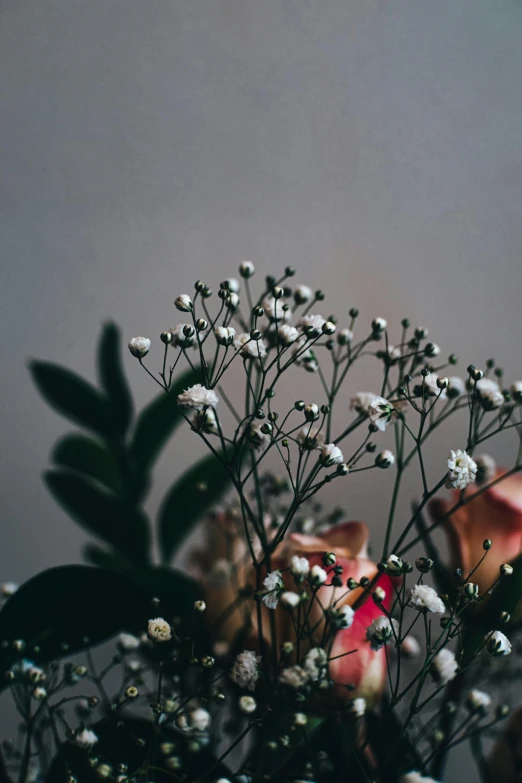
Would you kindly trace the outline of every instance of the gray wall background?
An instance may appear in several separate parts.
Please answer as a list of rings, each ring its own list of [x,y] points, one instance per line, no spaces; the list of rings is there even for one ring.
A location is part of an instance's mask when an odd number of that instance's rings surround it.
[[[114,318],[128,335],[155,335],[177,321],[171,301],[201,276],[215,287],[244,258],[254,259],[263,275],[291,263],[299,269],[297,280],[328,291],[324,312],[346,313],[351,305],[359,306],[366,322],[380,314],[396,325],[404,315],[427,325],[446,353],[457,351],[464,365],[497,355],[512,378],[520,378],[520,260],[522,248],[522,7],[519,0],[141,0],[2,0],[0,14],[0,235],[2,283],[2,436],[1,467],[3,514],[0,578],[21,581],[43,567],[80,559],[85,537],[50,500],[39,478],[52,444],[68,426],[47,408],[33,389],[24,363],[31,356],[61,361],[92,378],[95,342],[103,319]],[[331,501],[347,504],[350,516],[365,516],[378,534],[388,497],[367,503],[368,483],[331,487]],[[187,432],[160,462],[151,510],[175,475],[201,450]],[[156,392],[129,355],[128,366],[140,405]],[[433,453],[442,460],[451,443],[445,438]],[[512,440],[498,456],[513,456]],[[357,387],[370,384],[363,372]]]

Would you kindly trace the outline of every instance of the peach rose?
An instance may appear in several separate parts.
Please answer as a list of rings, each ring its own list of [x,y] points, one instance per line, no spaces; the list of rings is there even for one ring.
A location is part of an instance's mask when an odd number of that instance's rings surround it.
[[[459,508],[444,520],[444,515],[459,501],[460,491],[453,492],[451,500],[434,499],[430,505],[430,513],[435,522],[441,520],[448,538],[451,559],[453,568],[461,568],[465,577],[475,567],[484,554],[483,543],[484,539],[491,539],[493,545],[479,568],[473,573],[472,581],[478,585],[481,594],[487,590],[499,576],[499,569],[502,564],[512,562],[522,551],[522,475],[516,473],[495,484],[467,504]],[[465,490],[467,495],[477,492],[476,487]],[[498,469],[495,478],[502,476],[505,472]]]

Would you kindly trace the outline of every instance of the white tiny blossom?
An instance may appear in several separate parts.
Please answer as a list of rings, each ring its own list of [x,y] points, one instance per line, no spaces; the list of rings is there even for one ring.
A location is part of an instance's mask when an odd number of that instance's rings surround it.
[[[399,783],[439,783],[434,778],[428,777],[423,776],[420,772],[412,771],[402,776],[401,777]]]
[[[433,588],[427,585],[419,584],[411,588],[409,598],[411,605],[420,610],[425,610],[433,613],[442,614],[445,612],[446,608],[444,603]]]
[[[315,585],[321,585],[325,583],[327,579],[327,572],[320,566],[317,564],[311,568],[310,576],[311,582]]]
[[[324,467],[328,467],[337,464],[342,463],[344,460],[343,454],[340,448],[333,443],[329,443],[331,444],[326,444],[321,447],[321,461]]]
[[[457,376],[450,376],[448,379],[447,396],[453,399],[462,396],[466,394],[466,386],[464,381],[461,377]]]
[[[350,705],[349,708],[350,713],[355,717],[362,717],[366,712],[366,701],[363,697],[358,697],[353,700]]]
[[[311,449],[319,448],[323,442],[323,432],[319,427],[311,426],[310,424],[306,424],[297,432],[297,441],[304,447],[302,448]]]
[[[256,683],[259,677],[259,670],[258,665],[261,660],[261,656],[258,656],[254,651],[248,650],[244,650],[235,659],[231,672],[231,678],[239,687],[254,691]]]
[[[294,714],[293,719],[294,725],[296,725],[300,727],[307,725],[308,721],[307,715],[304,713],[299,712]]]
[[[294,291],[294,297],[297,304],[304,304],[308,302],[313,296],[313,290],[309,286],[303,285],[298,285]]]
[[[403,640],[400,646],[402,653],[407,657],[413,658],[418,656],[421,651],[421,646],[417,638],[411,635],[407,635]]]
[[[495,477],[497,466],[495,460],[489,454],[482,454],[474,458],[477,466],[477,472],[476,481],[480,484],[486,484]]]
[[[297,607],[300,602],[300,596],[296,592],[290,591],[284,591],[280,597],[281,603],[289,608],[293,608]]]
[[[476,382],[475,387],[478,393],[482,406],[486,410],[494,410],[500,408],[505,402],[504,397],[497,382],[492,379],[487,378],[483,378]]]
[[[395,635],[396,637],[399,627],[397,621],[389,618],[383,615],[379,615],[366,629],[366,637],[370,644],[372,650],[377,651],[383,646],[390,642]]]
[[[386,562],[386,569],[389,574],[396,576],[402,574],[403,564],[403,560],[394,554],[390,554]]]
[[[518,402],[522,402],[522,381],[515,381],[510,387],[510,392],[514,400]]]
[[[303,664],[305,670],[309,678],[313,681],[318,681],[324,678],[327,670],[328,662],[328,657],[326,651],[319,647],[316,647],[309,650],[304,659]]]
[[[73,738],[74,743],[79,747],[85,749],[89,749],[93,747],[98,741],[98,736],[90,729],[85,728]]]
[[[278,330],[278,334],[280,343],[285,346],[288,346],[292,344],[297,340],[299,336],[299,332],[296,328],[292,326],[287,324],[283,324]]]
[[[246,437],[249,443],[257,449],[264,448],[270,443],[270,435],[261,431],[262,424],[257,422],[252,422],[247,424],[246,428],[247,432]]]
[[[139,648],[141,644],[140,638],[128,633],[121,633],[118,637],[118,646],[126,652],[135,650]]]
[[[249,333],[244,333],[238,334],[234,341],[234,346],[242,355],[257,358],[262,358],[266,356],[266,343],[261,339],[256,341],[251,338]]]
[[[458,449],[457,451],[451,450],[447,463],[449,470],[446,481],[446,488],[451,488],[464,489],[470,483],[474,482],[476,477],[477,466],[473,459],[463,450]]]
[[[193,308],[192,300],[189,295],[182,294],[175,299],[174,303],[177,309],[183,312],[191,312]]]
[[[168,622],[162,618],[160,617],[149,620],[148,625],[148,635],[153,641],[160,642],[170,641],[171,637],[171,628]]]
[[[255,266],[252,261],[247,260],[240,263],[239,270],[242,277],[247,278],[252,277],[255,271]]]
[[[177,402],[180,407],[191,408],[197,410],[201,410],[207,406],[215,407],[218,403],[218,397],[214,391],[207,388],[200,384],[196,384],[178,395]]]
[[[192,423],[193,427],[196,432],[203,432],[207,434],[216,434],[219,432],[216,415],[213,409],[209,407],[204,410],[196,410],[192,418]]]
[[[171,347],[188,347],[194,344],[194,330],[192,326],[192,334],[188,338],[184,332],[185,327],[190,326],[189,324],[178,324],[168,330],[172,336]]]
[[[151,343],[150,339],[143,337],[139,336],[131,339],[128,344],[129,350],[134,357],[138,358],[142,358],[148,353],[150,349]]]
[[[0,585],[0,595],[4,598],[8,598],[12,596],[18,589],[18,584],[11,582],[5,582]]]
[[[465,703],[468,709],[473,712],[486,711],[491,704],[492,700],[490,696],[486,692],[476,689],[472,689],[469,693]]]
[[[509,639],[500,631],[490,631],[485,635],[484,639],[486,642],[486,649],[493,657],[509,655],[512,649]]]
[[[276,299],[272,296],[268,296],[262,301],[262,306],[268,318],[272,320],[276,320],[279,322],[285,322],[290,320],[292,312],[291,309],[283,299]]]
[[[245,694],[244,696],[240,697],[238,704],[241,711],[246,714],[250,714],[254,712],[257,708],[257,704],[254,698]]]
[[[46,698],[47,696],[47,690],[43,687],[39,686],[34,689],[32,694],[34,698],[38,700],[42,700]]]
[[[238,308],[239,302],[239,297],[237,293],[233,292],[229,292],[229,294],[225,302],[226,305],[229,310],[234,310]]]
[[[240,290],[240,285],[239,281],[235,278],[229,278],[224,282],[226,282],[226,286],[229,291],[237,294]]]
[[[444,685],[453,680],[457,674],[458,668],[458,664],[453,652],[446,648],[442,648],[435,656],[432,662],[432,672],[435,678],[440,684]]]
[[[276,609],[279,597],[279,593],[283,586],[280,570],[274,570],[267,575],[263,583],[268,592],[262,598],[264,604],[270,609]]]
[[[308,672],[302,667],[298,665],[297,665],[283,669],[279,677],[279,682],[282,684],[297,690],[307,684],[310,678]]]
[[[371,421],[376,427],[382,431],[384,431],[396,413],[395,409],[389,401],[380,396],[375,396],[369,406],[368,410],[368,414]]]
[[[332,619],[333,623],[337,629],[347,629],[351,627],[353,623],[355,612],[350,605],[344,605],[339,608],[332,611]]]
[[[322,316],[318,314],[309,314],[311,315],[306,315],[299,318],[296,324],[297,327],[304,331],[308,328],[311,327],[320,334],[323,326],[326,322],[326,319]]]
[[[198,731],[204,731],[210,726],[211,722],[211,716],[209,712],[205,709],[200,707],[190,712],[189,717],[189,721],[190,727]]]
[[[309,572],[310,568],[310,564],[307,558],[294,555],[291,559],[291,571],[294,576],[298,577],[302,577],[306,576]]]
[[[372,392],[358,392],[350,399],[350,409],[355,411],[360,414],[368,416],[370,408],[376,399],[382,399]]]
[[[347,328],[344,328],[337,333],[337,340],[338,344],[343,346],[348,344],[352,342],[354,335],[353,331]]]
[[[220,326],[214,329],[214,334],[218,343],[224,346],[228,346],[232,344],[233,341],[236,334],[236,330],[232,327],[226,327]]]

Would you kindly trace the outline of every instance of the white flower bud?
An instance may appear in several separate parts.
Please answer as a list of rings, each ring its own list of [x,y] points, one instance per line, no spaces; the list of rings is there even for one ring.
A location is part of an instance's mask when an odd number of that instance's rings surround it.
[[[199,613],[203,613],[206,609],[206,603],[202,600],[198,600],[194,602],[193,606],[195,611]]]
[[[326,444],[321,447],[321,464],[325,467],[329,467],[335,464],[342,463],[344,459],[343,454],[339,447],[332,443]]]
[[[299,331],[295,327],[285,324],[278,329],[278,334],[280,343],[285,346],[289,346],[295,342],[299,336]]]
[[[177,297],[174,301],[174,303],[177,309],[183,312],[191,312],[193,309],[193,304],[191,298],[187,294],[182,294]]]
[[[312,584],[317,585],[317,586],[325,583],[327,579],[327,572],[322,568],[318,565],[314,565],[311,570],[310,575],[311,573],[311,580]]]
[[[513,573],[513,567],[509,564],[502,564],[500,567],[500,572],[501,576],[511,576]]]
[[[337,341],[339,345],[344,346],[350,343],[353,339],[353,333],[349,328],[344,328],[338,332],[337,337]]]
[[[439,389],[443,390],[448,388],[449,384],[449,378],[445,376],[439,376],[437,379],[436,384]]]
[[[139,358],[143,358],[149,352],[151,343],[150,339],[141,336],[133,338],[129,341],[128,346],[129,350],[134,357]]]
[[[304,411],[305,416],[306,420],[311,422],[317,420],[319,417],[319,408],[317,404],[313,403],[305,406]]]
[[[189,713],[189,725],[194,729],[198,731],[204,731],[210,726],[211,722],[211,715],[206,709],[202,708],[198,708]]]
[[[385,590],[381,587],[376,587],[373,593],[374,600],[378,603],[382,603],[385,600],[386,594]]]
[[[292,591],[286,591],[281,594],[280,599],[281,603],[286,607],[291,609],[297,607],[300,602],[300,596],[296,593]]]
[[[397,576],[402,574],[403,565],[403,561],[397,555],[391,554],[388,558],[386,562],[386,570],[389,574],[393,576]]]
[[[307,558],[294,555],[291,559],[291,571],[294,577],[302,578],[308,574],[310,570],[310,564]]]
[[[253,276],[255,272],[255,267],[252,261],[243,261],[239,267],[239,272],[241,276],[245,279],[247,279]]]
[[[231,327],[226,327],[220,326],[215,329],[214,332],[217,342],[223,346],[227,346],[231,345],[233,341],[236,334],[236,330]]]
[[[257,704],[254,698],[250,696],[246,695],[239,698],[239,706],[240,710],[246,714],[250,714],[254,712],[257,708]]]
[[[171,629],[169,624],[163,618],[159,617],[148,621],[148,634],[149,638],[156,642],[165,642],[171,640]]]
[[[495,657],[500,656],[509,655],[511,652],[511,644],[508,638],[500,631],[490,631],[485,635],[484,639],[486,642],[486,648],[489,654]]]
[[[294,298],[295,302],[299,305],[307,303],[313,296],[313,290],[308,286],[304,285],[300,285],[295,288],[294,293]]]
[[[301,713],[295,713],[294,716],[293,721],[294,719],[294,725],[301,727],[302,727],[308,724],[308,719],[305,713],[299,712]]]
[[[350,714],[357,718],[359,717],[363,717],[366,711],[366,701],[363,697],[358,697],[351,702],[349,706],[349,710]]]
[[[374,332],[382,332],[386,329],[387,325],[387,321],[383,318],[378,317],[373,320],[371,325]]]
[[[395,458],[392,452],[388,450],[384,450],[378,454],[375,459],[375,465],[380,468],[385,469],[391,467],[395,462]]]

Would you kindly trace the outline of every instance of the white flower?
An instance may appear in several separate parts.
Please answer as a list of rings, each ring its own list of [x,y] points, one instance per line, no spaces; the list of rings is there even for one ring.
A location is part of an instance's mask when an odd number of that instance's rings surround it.
[[[293,608],[297,607],[300,602],[300,596],[296,592],[290,591],[286,591],[281,594],[280,599],[282,604],[283,604],[289,608]]]
[[[207,434],[217,434],[219,430],[218,431],[217,419],[214,410],[211,408],[207,408],[203,411],[197,410],[192,418],[192,423],[193,427],[196,432],[203,432]]]
[[[246,714],[250,714],[254,712],[257,708],[257,704],[254,698],[247,695],[243,695],[239,700],[239,706],[240,710]]]
[[[433,613],[442,614],[445,612],[446,608],[444,603],[433,588],[427,585],[418,584],[411,589],[409,598],[411,605],[420,610],[425,610]]]
[[[447,396],[453,399],[466,394],[466,386],[464,380],[458,376],[450,376],[448,379],[449,383],[447,389]]]
[[[477,467],[477,474],[476,479],[477,483],[482,484],[488,483],[492,479],[493,479],[496,473],[496,462],[489,454],[482,454],[477,456],[475,460]]]
[[[255,271],[255,267],[252,261],[246,260],[241,263],[239,267],[239,271],[242,278],[248,278],[252,277]]]
[[[283,586],[280,570],[274,570],[266,576],[263,583],[268,592],[262,598],[264,604],[270,609],[275,609],[278,603],[279,593]]]
[[[438,397],[442,400],[446,399],[447,394],[446,390],[441,390],[437,384],[438,379],[439,377],[437,373],[432,372],[423,378],[421,378],[414,388],[414,392],[416,396],[422,396],[424,388],[424,397]]]
[[[386,568],[387,572],[393,576],[397,576],[402,574],[403,564],[402,559],[397,556],[391,553],[386,562]]]
[[[322,332],[322,328],[325,323],[326,325],[326,319],[322,316],[318,314],[312,314],[300,317],[295,325],[303,331],[311,327],[319,334]]]
[[[296,725],[302,727],[308,724],[308,719],[305,713],[298,712],[300,713],[294,713],[293,719],[294,725]]]
[[[288,686],[297,690],[307,684],[310,678],[308,672],[300,666],[296,665],[294,666],[283,669],[279,677],[279,682],[284,685]]]
[[[270,442],[270,436],[266,433],[262,432],[261,428],[263,425],[256,422],[247,423],[247,432],[246,437],[249,443],[250,443],[257,449],[266,447]]]
[[[391,620],[384,615],[380,615],[372,621],[366,630],[366,637],[370,644],[372,650],[377,651],[384,645],[390,642],[394,635],[396,636],[398,631],[398,624],[396,620]]]
[[[210,726],[211,722],[211,716],[209,712],[205,709],[200,707],[192,711],[189,716],[190,727],[198,731],[204,731]]]
[[[309,572],[310,568],[310,564],[307,558],[294,555],[291,559],[291,571],[294,576],[300,578],[305,577]]]
[[[383,432],[392,419],[396,412],[392,404],[384,398],[379,396],[375,396],[368,408],[368,414],[371,421],[374,424]]]
[[[313,681],[317,681],[323,679],[326,673],[328,664],[328,657],[326,651],[319,647],[316,647],[309,650],[304,659],[303,666],[309,678]]]
[[[272,320],[282,321],[285,322],[290,320],[292,312],[290,307],[285,303],[283,299],[276,299],[272,296],[268,296],[262,301],[262,306],[268,318]]]
[[[177,325],[169,329],[169,331],[172,335],[171,347],[190,347],[194,342],[195,329],[189,324],[177,324]],[[188,325],[189,329],[189,336],[187,337],[184,330]]]
[[[312,584],[317,585],[321,585],[325,583],[327,579],[327,572],[320,566],[317,564],[311,568],[310,577]]]
[[[32,694],[34,698],[38,700],[42,700],[46,698],[47,696],[47,692],[45,688],[40,686],[38,686],[33,690]]]
[[[227,290],[234,293],[238,294],[240,290],[240,285],[239,281],[235,278],[228,278],[225,282]]]
[[[355,411],[360,414],[369,416],[369,410],[373,403],[377,399],[382,399],[372,392],[359,392],[350,399],[350,409]]]
[[[363,697],[358,697],[353,700],[350,704],[349,709],[350,713],[355,717],[361,717],[365,715],[366,709],[366,701]]]
[[[318,448],[322,445],[324,436],[322,430],[309,424],[305,424],[297,433],[297,440],[303,448],[311,450],[312,449]]]
[[[85,728],[73,738],[74,743],[79,747],[85,749],[90,749],[98,742],[98,738],[96,734],[90,729]]]
[[[259,677],[259,672],[258,665],[261,660],[261,656],[258,656],[254,651],[248,650],[244,650],[235,659],[231,672],[231,678],[239,687],[254,691],[256,683]]]
[[[299,332],[296,328],[292,326],[287,324],[283,324],[278,330],[278,334],[280,343],[285,346],[288,346],[295,342],[299,336]]]
[[[511,653],[511,644],[508,638],[500,631],[490,631],[485,635],[484,639],[486,642],[486,649],[493,657],[508,655]]]
[[[435,656],[432,662],[432,671],[433,675],[438,682],[443,685],[446,684],[455,678],[458,670],[458,664],[453,652],[446,648],[442,648]]]
[[[228,346],[232,344],[233,341],[236,334],[236,330],[232,327],[227,327],[219,326],[214,330],[214,334],[218,343],[224,346]]]
[[[127,633],[121,633],[118,637],[118,645],[124,652],[133,651],[140,647],[141,642],[139,638],[131,634]]]
[[[225,302],[227,309],[234,310],[238,307],[239,303],[239,298],[237,293],[233,292],[229,292],[229,294]]]
[[[307,303],[313,296],[313,290],[309,286],[303,285],[298,285],[294,291],[294,298],[297,304],[299,305]]]
[[[466,700],[466,705],[471,712],[485,712],[491,704],[491,697],[486,692],[476,689],[471,689]]]
[[[344,459],[343,454],[339,447],[332,443],[326,444],[321,447],[321,462],[324,467],[329,467],[335,464],[342,463]]]
[[[129,350],[134,357],[138,358],[142,358],[148,353],[150,349],[151,343],[150,339],[143,337],[139,336],[131,339],[128,344]]]
[[[234,347],[242,353],[242,355],[257,358],[262,358],[266,356],[266,343],[261,339],[256,341],[252,339],[248,333],[240,333],[234,340]]]
[[[337,341],[339,345],[344,346],[352,342],[354,336],[353,331],[347,328],[344,328],[337,333]]]
[[[12,596],[18,589],[18,584],[11,582],[5,582],[0,585],[0,595],[4,598],[8,598]]]
[[[446,481],[446,488],[451,488],[464,489],[470,483],[474,482],[476,477],[477,466],[473,459],[463,450],[458,449],[457,451],[451,450],[447,463],[449,470]]]
[[[183,312],[191,312],[193,308],[193,304],[191,298],[187,294],[182,294],[177,297],[174,301],[174,303],[177,309]]]
[[[505,402],[504,397],[497,382],[488,378],[483,378],[476,382],[475,387],[477,391],[483,408],[488,411],[500,408]]]
[[[177,403],[180,407],[191,408],[197,410],[201,410],[207,406],[215,407],[218,403],[218,397],[214,391],[207,388],[200,384],[195,384],[195,385],[187,389],[180,394],[177,399]]]
[[[351,627],[353,623],[355,612],[350,605],[344,605],[337,609],[333,610],[332,615],[332,619],[334,624],[337,629],[347,629]]]
[[[522,381],[517,381],[511,384],[510,391],[511,395],[516,402],[522,402]]]
[[[401,777],[399,783],[438,783],[434,778],[428,777],[423,776],[420,772],[412,771],[402,776]]]
[[[402,653],[407,657],[413,658],[418,656],[421,651],[421,647],[419,641],[413,635],[407,635],[403,640],[400,646]]]
[[[160,642],[170,641],[171,637],[171,628],[168,622],[162,618],[160,617],[149,620],[148,625],[148,635],[153,641]]]
[[[381,332],[385,330],[387,326],[387,320],[381,317],[376,317],[378,318],[373,319],[371,324],[373,331]]]

